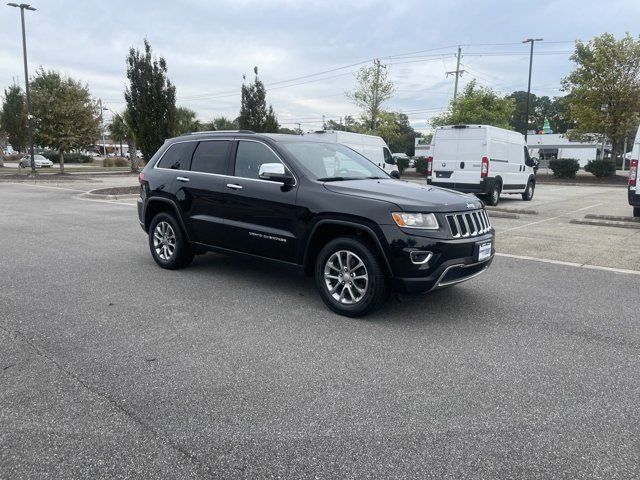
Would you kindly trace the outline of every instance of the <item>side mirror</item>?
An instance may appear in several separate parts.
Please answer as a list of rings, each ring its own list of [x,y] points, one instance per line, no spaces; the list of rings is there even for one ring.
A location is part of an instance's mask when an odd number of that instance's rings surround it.
[[[258,175],[260,179],[270,181],[278,182],[282,183],[286,185],[294,185],[295,179],[291,175],[287,173],[283,164],[281,163],[265,163],[260,166]]]
[[[400,175],[399,171],[395,170],[394,170],[390,172],[390,176],[395,179],[400,179]]]

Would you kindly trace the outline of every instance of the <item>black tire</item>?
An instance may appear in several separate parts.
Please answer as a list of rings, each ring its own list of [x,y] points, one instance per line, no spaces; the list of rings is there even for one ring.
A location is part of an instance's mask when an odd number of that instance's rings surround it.
[[[383,305],[388,298],[390,293],[389,282],[380,259],[372,245],[358,237],[339,237],[327,243],[320,252],[316,260],[315,270],[316,282],[320,295],[325,304],[334,312],[349,317],[358,317],[368,314]],[[351,268],[352,278],[340,280],[325,277],[325,270],[334,274],[337,279],[350,272],[344,272],[340,269],[341,274],[337,274],[336,269],[327,266],[330,259],[333,266],[344,266],[345,260]],[[334,292],[341,297],[337,300],[329,288],[334,287]],[[347,295],[351,297],[351,303],[345,303]],[[366,284],[361,276],[367,275]],[[346,256],[343,252],[349,252],[351,256]],[[343,260],[336,262],[341,255]],[[362,267],[358,266],[358,262],[362,263]],[[349,292],[355,292],[355,297]],[[344,296],[344,300],[339,300]]]
[[[534,195],[535,187],[535,182],[534,182],[530,180],[527,185],[525,192],[522,193],[522,199],[525,201],[531,201]]]
[[[165,212],[161,212],[156,215],[151,222],[148,235],[151,254],[155,262],[161,267],[167,269],[178,269],[183,268],[190,264],[194,257],[194,253],[181,228],[179,223],[172,214]],[[156,233],[163,239],[158,246],[155,243]],[[174,246],[170,252],[170,245]],[[162,232],[166,232],[166,237]],[[163,244],[164,241],[168,242]]]
[[[640,207],[634,207],[633,212],[633,216],[636,217],[640,217]]]
[[[490,206],[494,206],[498,205],[500,197],[501,190],[501,186],[500,182],[495,181],[493,185],[491,190],[485,195],[485,203]]]

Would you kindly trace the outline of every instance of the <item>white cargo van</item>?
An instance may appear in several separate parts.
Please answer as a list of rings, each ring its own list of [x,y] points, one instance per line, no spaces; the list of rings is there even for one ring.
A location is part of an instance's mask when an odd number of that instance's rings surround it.
[[[534,161],[530,156],[525,144],[523,135],[517,132],[485,125],[456,125],[450,126],[438,127],[434,133],[430,155],[427,159],[427,182],[432,185],[448,188],[467,193],[474,193],[483,197],[488,205],[497,205],[501,194],[521,194],[524,201],[533,199],[535,184]]]
[[[639,165],[640,155],[640,127],[639,127],[635,138],[631,156],[628,186],[628,199],[629,203],[633,208],[633,217],[640,217],[640,169]]]
[[[325,141],[339,143],[353,149],[390,174],[399,178],[399,173],[396,165],[396,161],[386,143],[381,137],[377,136],[340,131],[330,130],[320,130],[322,131],[308,132],[303,135],[306,137],[315,137]]]

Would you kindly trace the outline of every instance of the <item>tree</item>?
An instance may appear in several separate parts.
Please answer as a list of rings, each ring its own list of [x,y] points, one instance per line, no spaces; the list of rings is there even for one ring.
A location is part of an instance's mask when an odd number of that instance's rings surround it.
[[[382,111],[379,114],[377,129],[370,133],[382,137],[389,146],[394,145],[396,141],[400,138],[400,127],[398,121],[398,115],[394,113]]]
[[[585,43],[577,40],[571,60],[576,64],[576,68],[562,81],[564,91],[571,92],[568,104],[569,116],[576,124],[571,137],[580,138],[593,133],[602,134],[612,142],[614,158],[626,136],[636,128],[640,120],[640,36],[636,40],[627,33],[619,42],[612,34],[606,33]]]
[[[466,85],[462,93],[457,99],[450,102],[449,110],[442,115],[433,117],[430,122],[432,126],[464,124],[481,124],[490,125],[503,128],[509,128],[509,121],[514,109],[514,103],[513,99],[499,97],[492,89],[484,87],[478,86],[474,80]]]
[[[94,143],[100,134],[100,113],[97,104],[91,97],[87,86],[68,77],[63,77],[53,70],[47,71],[41,68],[30,83],[32,95],[32,112],[34,119],[34,130],[36,142],[41,145],[50,147],[58,151],[60,162],[60,173],[64,173],[64,153],[76,148],[84,148]]]
[[[279,126],[275,112],[271,104],[267,109],[266,96],[266,91],[263,83],[259,80],[257,67],[254,67],[255,78],[254,82],[247,85],[243,83],[241,90],[242,97],[240,114],[238,121],[240,129],[245,129],[263,133],[278,133]]]
[[[125,98],[131,119],[130,125],[145,160],[149,160],[162,145],[165,139],[171,137],[175,126],[176,112],[175,98],[176,94],[175,87],[167,77],[167,65],[164,58],[153,58],[150,43],[145,38],[144,43],[144,53],[131,47],[127,60],[127,76],[130,82],[125,92]],[[133,151],[131,157],[135,156]]]
[[[138,159],[136,155],[137,148],[136,146],[135,137],[130,127],[130,114],[127,109],[123,114],[116,114],[109,128],[109,132],[112,139],[120,143],[122,153],[122,143],[125,142],[127,143],[132,172],[138,172]]]
[[[388,79],[388,72],[385,66],[381,65],[379,60],[375,59],[373,67],[364,66],[355,73],[356,82],[356,86],[354,90],[346,93],[347,97],[362,110],[361,118],[369,130],[376,130],[382,106],[386,100],[392,97],[395,90],[393,82]]]
[[[2,107],[2,114],[0,118],[0,129],[6,132],[9,142],[16,151],[20,152],[26,150],[28,139],[27,121],[25,97],[20,86],[14,84],[4,91],[4,101]]]
[[[195,111],[185,107],[177,107],[176,112],[172,136],[176,136],[184,134],[184,133],[202,130],[202,125],[196,118],[197,115]]]
[[[539,97],[532,93],[530,97],[530,115],[528,129],[537,131],[542,130],[545,119],[549,120],[550,126],[554,133],[565,133],[570,125],[566,117],[567,113],[564,105],[567,97],[556,97],[551,99],[547,96],[541,96]],[[515,107],[509,121],[510,127],[514,130],[524,134],[526,126],[526,105],[527,91],[515,91],[506,98],[513,99]]]

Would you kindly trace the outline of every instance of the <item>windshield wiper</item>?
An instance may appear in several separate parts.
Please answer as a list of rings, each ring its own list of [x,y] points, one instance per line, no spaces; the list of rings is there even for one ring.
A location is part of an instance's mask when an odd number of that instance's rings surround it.
[[[327,182],[338,181],[355,180],[359,178],[353,177],[334,176],[332,177],[328,177],[318,178],[318,181]]]
[[[365,178],[369,179],[387,179],[388,177],[372,176],[370,176]]]

